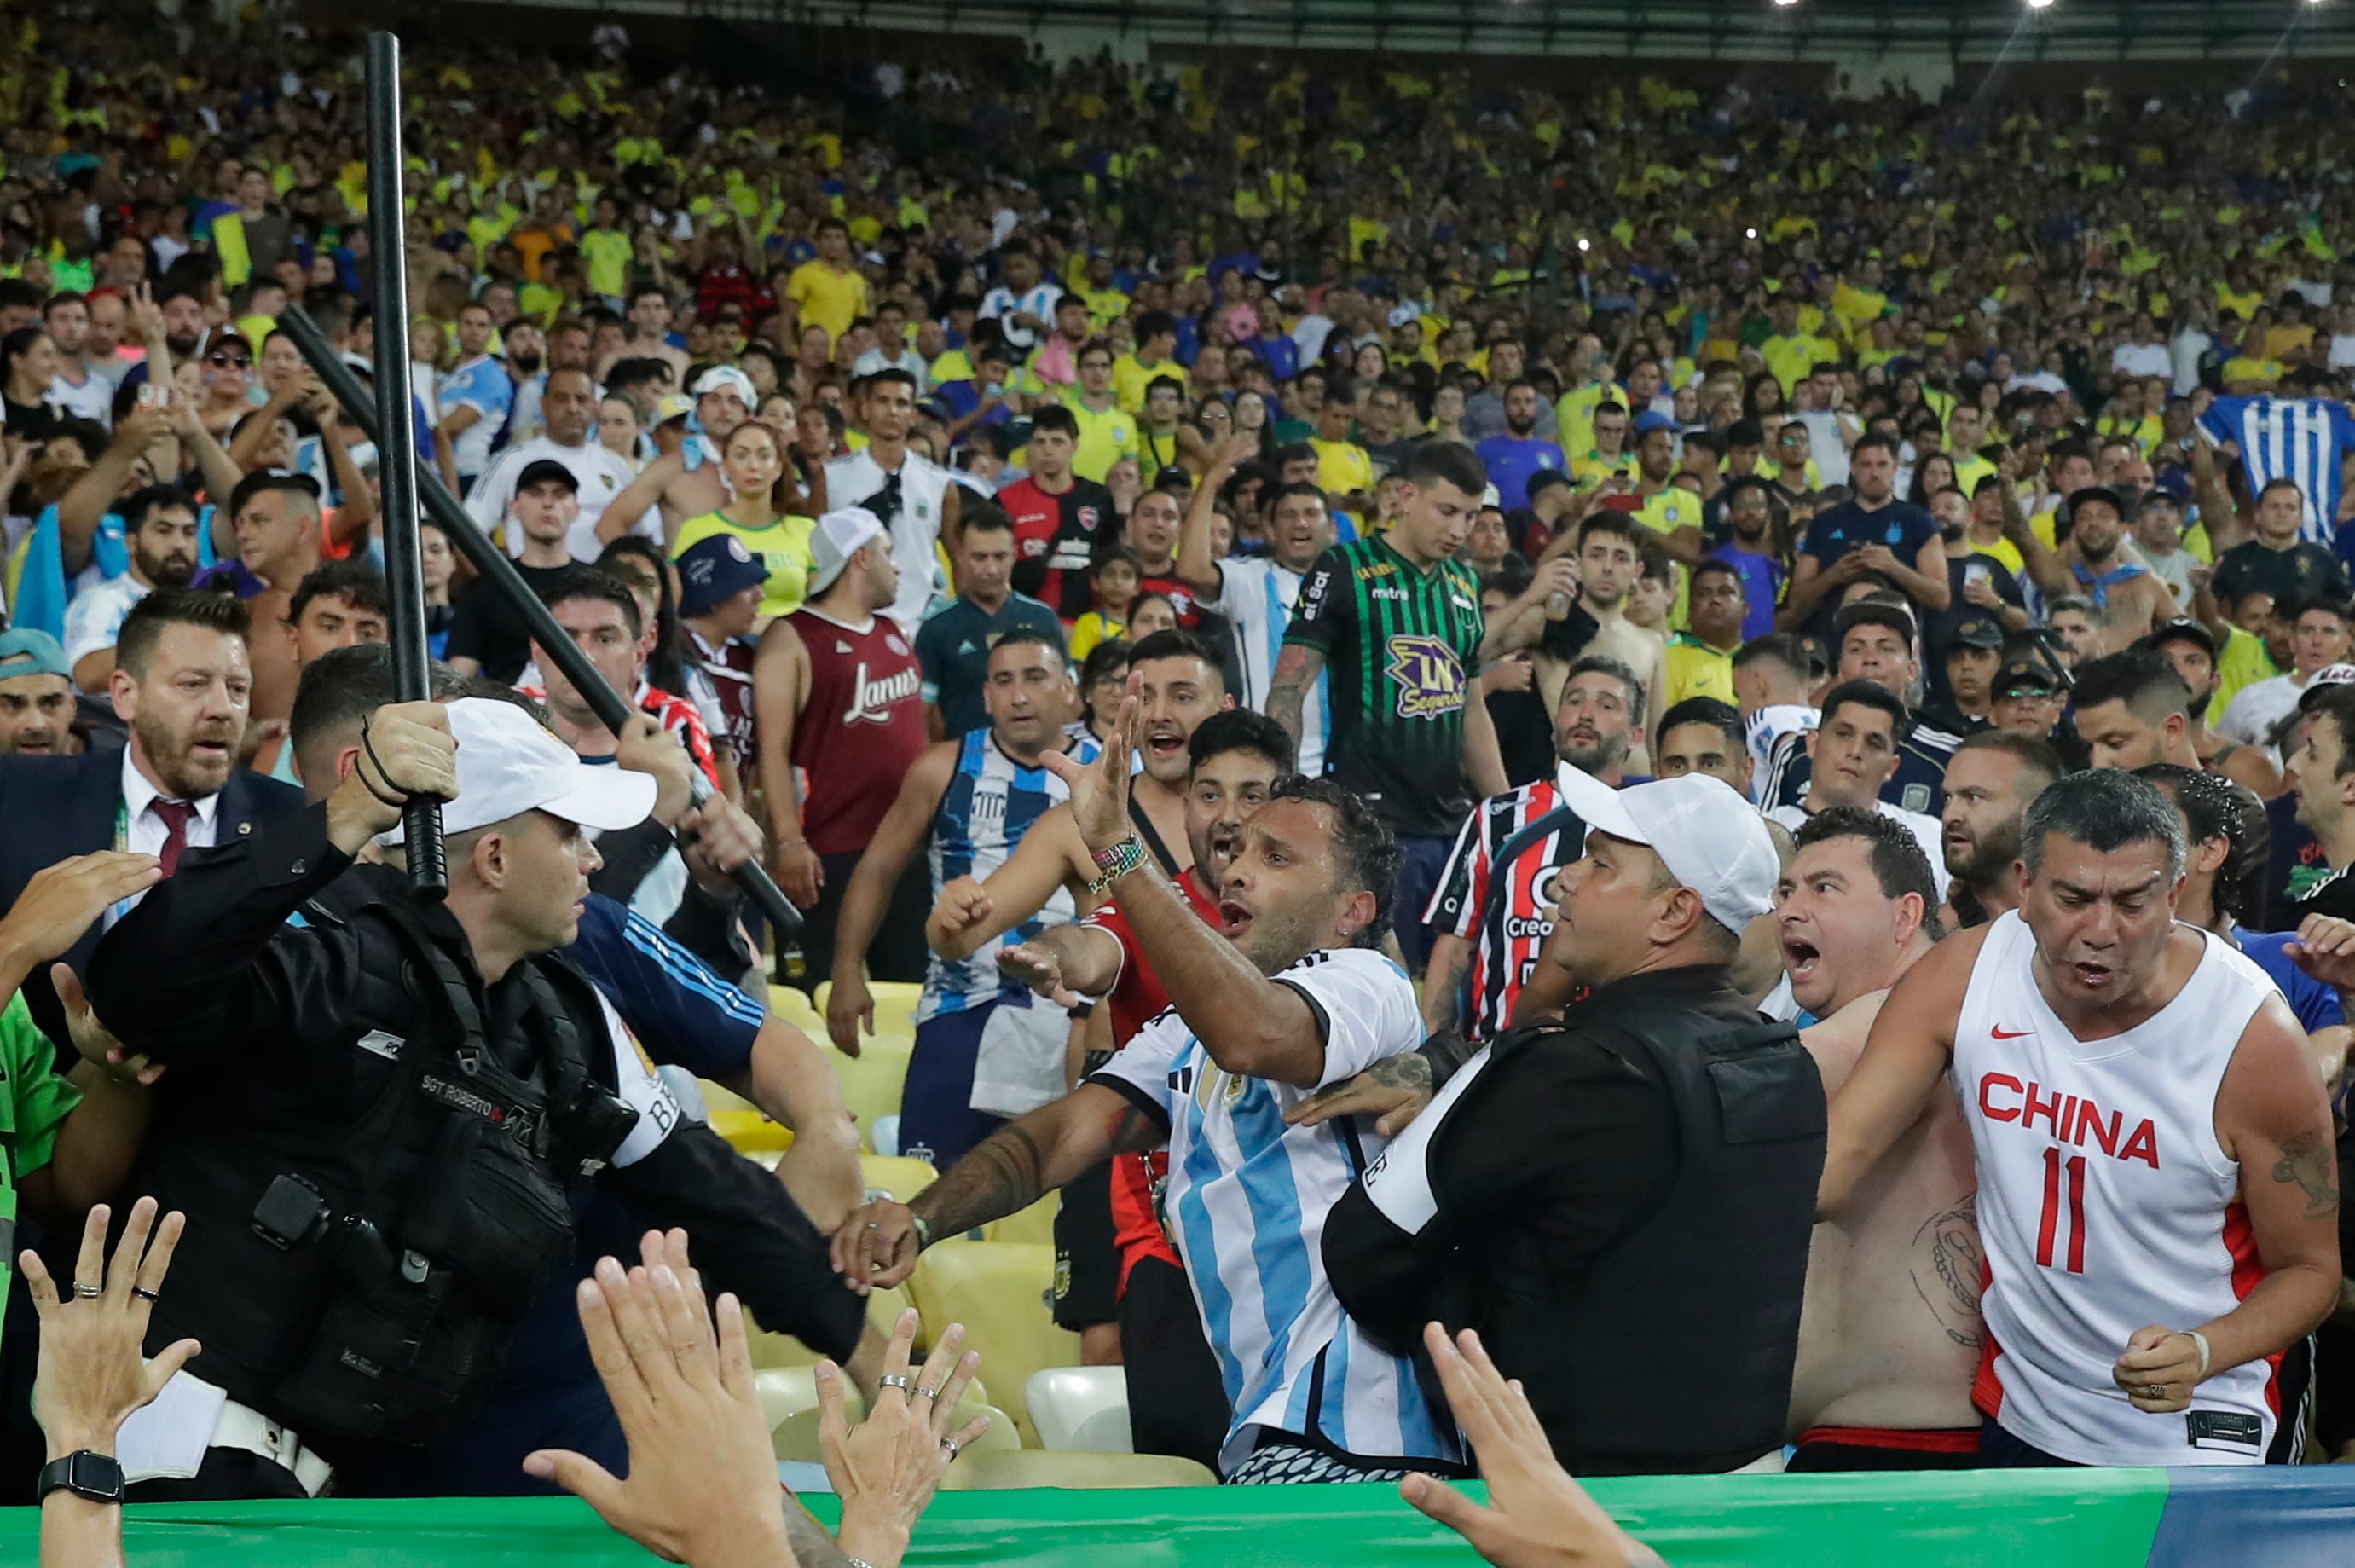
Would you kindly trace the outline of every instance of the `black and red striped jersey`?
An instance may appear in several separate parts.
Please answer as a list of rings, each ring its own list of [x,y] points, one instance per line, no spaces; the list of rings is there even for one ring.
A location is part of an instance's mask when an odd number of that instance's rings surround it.
[[[1507,1029],[1514,1004],[1551,928],[1554,872],[1582,856],[1585,823],[1564,805],[1555,779],[1546,778],[1484,800],[1467,816],[1423,919],[1435,932],[1458,937],[1473,944],[1463,1017],[1467,1039],[1476,1042],[1495,1039]]]

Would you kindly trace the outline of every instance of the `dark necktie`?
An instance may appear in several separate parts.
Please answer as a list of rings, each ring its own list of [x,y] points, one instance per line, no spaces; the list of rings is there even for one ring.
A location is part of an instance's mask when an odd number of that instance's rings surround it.
[[[162,875],[168,877],[174,874],[183,851],[187,848],[186,832],[188,824],[197,813],[196,805],[189,803],[169,801],[158,798],[151,802],[148,809],[165,825],[166,833],[158,855]]]

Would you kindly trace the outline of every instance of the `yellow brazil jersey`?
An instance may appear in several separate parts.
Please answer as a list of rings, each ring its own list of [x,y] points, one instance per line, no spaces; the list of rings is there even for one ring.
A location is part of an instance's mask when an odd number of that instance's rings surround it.
[[[1977,486],[1986,478],[1996,475],[1998,472],[1996,465],[1990,461],[1982,457],[1973,456],[1953,458],[1957,486],[1966,497],[1976,495]]]
[[[1114,367],[1114,387],[1118,405],[1134,414],[1143,410],[1151,381],[1163,377],[1174,379],[1183,386],[1189,385],[1186,368],[1172,358],[1150,367],[1145,366],[1132,353],[1118,357]]]
[[[825,325],[830,343],[842,335],[858,316],[868,313],[866,279],[855,271],[835,272],[820,261],[812,260],[796,268],[787,280],[785,293],[799,304],[801,324]]]
[[[1665,538],[1689,527],[1698,529],[1702,525],[1703,505],[1700,496],[1689,490],[1672,485],[1645,500],[1633,515],[1646,526]],[[1689,624],[1689,575],[1680,564],[1672,568],[1675,573],[1676,592],[1668,621],[1670,628],[1682,628]]]
[[[1074,389],[1064,398],[1064,404],[1079,424],[1079,438],[1071,466],[1081,477],[1102,484],[1114,464],[1122,457],[1138,453],[1138,432],[1134,418],[1116,405],[1100,411],[1088,407]]]
[[[1681,631],[1669,638],[1665,653],[1664,709],[1693,697],[1714,698],[1732,706],[1737,705],[1732,679],[1732,654],[1713,647]]]
[[[814,519],[797,515],[780,515],[764,527],[751,529],[735,522],[721,512],[713,512],[683,520],[671,548],[674,560],[701,539],[717,535],[732,535],[769,570],[759,613],[771,618],[795,613],[805,602],[808,574],[815,563],[810,542],[816,528]]]
[[[1567,453],[1591,449],[1593,443],[1593,424],[1594,411],[1604,400],[1626,401],[1623,388],[1605,382],[1575,387],[1563,393],[1555,405],[1558,426],[1557,441]]]
[[[1998,561],[2018,579],[2023,579],[2025,572],[2024,557],[2017,545],[2008,539],[2000,539],[1991,543],[1971,541],[1970,548],[1973,552]]]
[[[1317,485],[1330,495],[1345,495],[1360,491],[1370,494],[1375,486],[1375,476],[1370,458],[1364,448],[1348,441],[1334,442],[1313,437],[1308,443],[1317,454]]]
[[[591,228],[581,235],[577,244],[588,264],[587,281],[591,293],[618,298],[627,293],[628,272],[633,252],[630,236],[619,230]]]
[[[1607,456],[1591,448],[1582,456],[1569,460],[1568,469],[1574,482],[1582,487],[1592,485],[1614,475],[1635,475],[1636,465],[1633,455],[1623,452],[1614,457]]]
[[[2243,355],[2226,361],[2220,375],[2227,386],[2243,382],[2271,383],[2278,380],[2284,372],[2282,363],[2272,359],[2254,359]]]
[[[1804,379],[1809,376],[1817,363],[1837,357],[1828,344],[1804,331],[1791,336],[1771,335],[1760,347],[1760,352],[1767,366],[1781,384],[1786,396]]]
[[[2263,638],[2232,626],[2216,660],[2216,691],[2211,700],[2210,711],[2221,713],[2233,696],[2244,688],[2281,673],[2266,650]]]

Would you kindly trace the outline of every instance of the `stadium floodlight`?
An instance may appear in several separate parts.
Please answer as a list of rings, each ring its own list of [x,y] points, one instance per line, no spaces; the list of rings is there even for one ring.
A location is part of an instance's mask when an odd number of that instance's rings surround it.
[[[1773,0],[1774,5],[1777,8],[1789,8],[1798,4],[1798,0]]]
[[[2053,4],[2053,0],[2025,0],[2030,10],[2042,10],[2048,8]]]
[[[1585,252],[1591,249],[1591,243],[1588,239],[1582,237],[1576,240],[1576,247],[1579,251]]]

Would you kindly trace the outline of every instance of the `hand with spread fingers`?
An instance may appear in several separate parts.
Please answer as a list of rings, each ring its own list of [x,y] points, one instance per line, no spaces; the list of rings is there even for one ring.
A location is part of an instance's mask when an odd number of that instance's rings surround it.
[[[1135,730],[1141,705],[1142,675],[1132,671],[1116,716],[1097,758],[1091,763],[1079,763],[1067,753],[1049,752],[1039,761],[1070,787],[1070,805],[1075,824],[1091,853],[1100,853],[1130,837],[1129,802]]]
[[[815,1373],[821,1411],[820,1441],[826,1471],[844,1509],[837,1538],[844,1552],[872,1568],[896,1568],[908,1549],[911,1532],[960,1451],[987,1431],[991,1418],[984,1413],[953,1430],[954,1413],[981,1361],[978,1352],[962,1352],[964,1327],[953,1323],[942,1333],[922,1370],[911,1377],[908,1370],[919,1316],[912,1308],[902,1312],[888,1345],[875,1399],[865,1421],[853,1430],[847,1420],[842,1370],[830,1360],[818,1362]]]
[[[154,1400],[172,1376],[200,1351],[196,1339],[178,1340],[150,1360],[142,1356],[153,1303],[162,1289],[185,1223],[177,1211],[156,1221],[156,1201],[144,1196],[133,1204],[110,1265],[105,1244],[112,1211],[104,1204],[93,1208],[87,1217],[69,1296],[63,1296],[37,1253],[26,1250],[17,1262],[39,1320],[39,1353],[33,1394],[34,1414],[44,1434],[50,1460],[84,1449],[112,1455],[116,1435],[124,1419]]]
[[[66,859],[35,872],[0,922],[0,1001],[39,965],[58,958],[69,951],[110,907],[123,899],[145,891],[161,880],[160,862],[151,855],[105,849]]]
[[[1437,1323],[1426,1325],[1423,1339],[1458,1422],[1473,1450],[1490,1497],[1486,1507],[1431,1475],[1410,1475],[1400,1484],[1402,1496],[1420,1511],[1457,1531],[1490,1563],[1505,1568],[1656,1568],[1662,1559],[1630,1537],[1584,1492],[1556,1459],[1543,1429],[1519,1386],[1499,1374],[1476,1333],[1466,1329],[1453,1341]]]
[[[524,1460],[526,1473],[555,1482],[582,1498],[613,1527],[662,1558],[700,1568],[768,1568],[793,1562],[767,1420],[756,1392],[741,1308],[733,1295],[722,1294],[716,1304],[718,1333],[698,1275],[688,1264],[686,1235],[648,1232],[640,1266],[628,1269],[608,1256],[579,1287],[577,1304],[592,1358],[629,1443],[629,1475],[620,1480],[591,1458],[568,1451],[538,1450]]]

